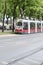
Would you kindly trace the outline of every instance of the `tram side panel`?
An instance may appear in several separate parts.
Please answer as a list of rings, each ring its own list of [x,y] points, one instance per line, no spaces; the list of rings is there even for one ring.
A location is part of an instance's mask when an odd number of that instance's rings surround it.
[[[28,20],[24,20],[21,22],[17,22],[15,30],[15,32],[25,33],[29,33],[42,32],[43,30],[43,23],[42,23],[39,21],[34,21]]]
[[[30,22],[28,22],[28,33],[30,33]]]

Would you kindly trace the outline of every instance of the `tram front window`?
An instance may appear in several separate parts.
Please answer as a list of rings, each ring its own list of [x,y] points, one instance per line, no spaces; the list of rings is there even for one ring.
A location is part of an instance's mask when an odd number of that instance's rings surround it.
[[[22,22],[19,22],[15,24],[18,26],[22,26]]]

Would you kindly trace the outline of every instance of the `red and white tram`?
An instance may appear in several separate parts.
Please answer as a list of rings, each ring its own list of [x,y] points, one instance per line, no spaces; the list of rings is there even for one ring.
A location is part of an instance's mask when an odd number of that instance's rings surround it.
[[[20,19],[16,22],[15,31],[17,33],[29,33],[42,32],[43,30],[43,21],[42,21],[34,20],[36,21],[32,20],[27,19],[29,20],[21,19]]]

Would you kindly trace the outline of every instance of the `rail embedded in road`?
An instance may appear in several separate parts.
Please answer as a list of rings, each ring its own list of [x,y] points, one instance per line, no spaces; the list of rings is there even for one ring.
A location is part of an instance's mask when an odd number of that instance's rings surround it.
[[[38,48],[30,51],[31,52],[25,52],[28,54],[23,53],[25,54],[21,55],[21,57],[11,58],[13,59],[8,60],[8,64],[6,65],[11,65],[17,63],[19,61],[31,56],[41,51],[42,49],[43,51],[43,47],[42,46]]]

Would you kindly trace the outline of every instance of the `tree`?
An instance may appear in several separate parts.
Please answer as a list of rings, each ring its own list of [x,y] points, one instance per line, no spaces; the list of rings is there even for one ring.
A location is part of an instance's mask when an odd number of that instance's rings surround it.
[[[2,28],[2,32],[4,32],[4,22],[6,11],[6,1],[5,0],[1,0],[0,3],[0,13],[4,15],[2,15],[3,19],[3,23]]]
[[[43,20],[43,0],[5,0],[7,1],[4,0],[0,0],[0,13],[3,14],[3,30],[1,31],[4,31],[4,22],[5,14],[11,17],[12,15],[13,17],[13,27],[12,31],[14,32],[14,22],[17,16],[18,18],[20,14],[22,19],[23,16],[29,16],[29,19],[31,17],[40,19],[41,17]],[[7,7],[7,8],[6,9],[6,7]]]
[[[13,27],[12,31],[14,32],[14,22],[17,16],[17,12],[18,14],[17,9],[18,7],[18,10],[21,15],[22,18],[24,11],[24,0],[23,1],[21,0],[9,0],[7,1],[9,5],[9,8],[7,7],[8,8],[7,11],[9,10],[11,14],[13,17]],[[8,13],[9,15],[9,12]]]

